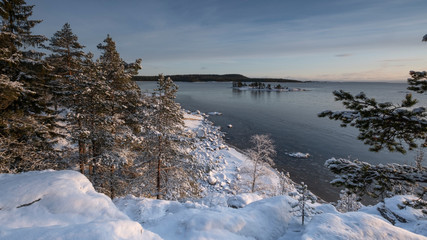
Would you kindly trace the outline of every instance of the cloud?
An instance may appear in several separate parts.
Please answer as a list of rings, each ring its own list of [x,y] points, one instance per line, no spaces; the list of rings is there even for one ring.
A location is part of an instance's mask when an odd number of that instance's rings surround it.
[[[348,57],[353,55],[349,53],[344,53],[342,54],[336,54],[335,57]]]
[[[400,59],[389,59],[379,60],[379,62],[387,63],[400,62],[410,62],[419,61],[423,61],[423,59],[421,58],[402,58]]]

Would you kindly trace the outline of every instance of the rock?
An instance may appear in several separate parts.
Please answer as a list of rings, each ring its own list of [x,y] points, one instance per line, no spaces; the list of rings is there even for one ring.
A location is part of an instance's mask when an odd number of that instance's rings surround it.
[[[209,176],[208,179],[208,183],[211,185],[215,185],[217,183],[217,179],[213,176]]]
[[[228,206],[234,208],[242,208],[251,203],[255,201],[261,200],[262,198],[256,194],[252,193],[243,193],[245,194],[241,194],[228,198],[227,203]]]

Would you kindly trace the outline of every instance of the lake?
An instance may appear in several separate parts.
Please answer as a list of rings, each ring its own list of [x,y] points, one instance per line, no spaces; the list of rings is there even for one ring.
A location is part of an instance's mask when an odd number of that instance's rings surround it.
[[[329,184],[333,176],[324,165],[325,161],[333,157],[356,159],[374,164],[387,163],[413,164],[417,152],[410,152],[404,155],[385,151],[375,153],[368,150],[368,146],[357,140],[358,130],[351,127],[344,128],[340,127],[340,122],[317,117],[317,114],[325,110],[345,110],[340,102],[334,101],[333,91],[341,89],[353,93],[365,92],[368,97],[373,97],[382,102],[390,101],[394,103],[400,103],[408,92],[406,83],[359,83],[319,82],[297,83],[281,83],[282,86],[302,88],[310,91],[295,92],[240,91],[232,88],[232,82],[199,82],[195,83],[175,82],[179,87],[176,101],[185,109],[193,111],[198,110],[205,113],[212,112],[221,112],[222,116],[210,116],[209,118],[215,125],[220,126],[225,133],[227,143],[241,149],[246,149],[250,147],[249,138],[255,134],[269,134],[274,141],[277,152],[275,160],[276,168],[290,173],[292,179],[298,183],[304,181],[312,192],[327,201],[335,201],[339,196],[339,190]],[[142,90],[151,92],[156,86],[156,82],[137,82]],[[306,159],[294,158],[286,154],[295,152],[309,153],[310,157]],[[412,93],[419,101],[419,105],[427,106],[427,95]],[[230,123],[233,128],[227,128]]]

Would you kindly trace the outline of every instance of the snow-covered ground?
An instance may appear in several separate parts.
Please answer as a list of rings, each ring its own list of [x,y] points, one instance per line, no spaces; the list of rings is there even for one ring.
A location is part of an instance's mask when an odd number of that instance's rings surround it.
[[[203,204],[227,206],[227,201],[229,197],[242,193],[248,193],[250,190],[251,170],[254,164],[244,154],[237,150],[226,145],[223,139],[223,134],[219,128],[206,119],[206,115],[198,112],[193,114],[185,113],[184,120],[187,130],[195,135],[195,142],[196,148],[192,153],[197,161],[205,168],[205,177],[201,181],[202,189],[204,198],[197,200],[205,203]],[[268,167],[263,169],[263,174],[259,177],[256,185],[257,197],[261,198],[278,195],[282,189],[279,174],[273,169]],[[296,191],[292,183],[285,187],[290,191]]]
[[[292,181],[269,167],[265,169],[265,175],[259,178],[259,185],[254,193],[249,193],[249,172],[252,162],[243,154],[223,143],[221,130],[207,120],[204,114],[185,114],[187,130],[193,132],[197,148],[193,152],[200,164],[206,166],[204,178],[200,180],[202,187],[202,198],[183,202],[150,199],[128,196],[112,201],[104,195],[96,192],[86,177],[75,171],[49,171],[24,173],[15,175],[0,173],[0,239],[179,239],[361,239],[427,239],[427,219],[421,210],[398,206],[403,200],[414,196],[397,196],[374,206],[364,207],[357,212],[339,213],[331,204],[319,203],[309,204],[317,214],[307,219],[304,226],[293,208],[297,204],[298,194]],[[384,212],[395,220],[394,225],[384,218]]]
[[[161,239],[153,233],[142,229],[140,224],[132,220],[117,208],[107,196],[96,192],[87,178],[83,175],[75,171],[42,171],[40,172],[30,172],[18,174],[0,174],[0,239],[100,239]]]

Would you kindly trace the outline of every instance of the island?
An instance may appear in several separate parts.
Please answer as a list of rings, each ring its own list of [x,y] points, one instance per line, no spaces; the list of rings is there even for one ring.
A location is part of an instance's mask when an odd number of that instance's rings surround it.
[[[298,88],[291,88],[284,86],[280,85],[282,84],[273,85],[269,83],[266,84],[262,82],[253,82],[249,84],[240,81],[236,82],[232,82],[232,88],[235,89],[244,91],[245,90],[267,91],[285,92],[306,91],[308,91],[306,89]]]
[[[225,74],[221,75],[215,74],[188,74],[184,75],[168,75],[164,77],[170,77],[173,81],[178,82],[207,82],[211,81],[222,82],[295,82],[293,83],[304,82],[302,81],[282,78],[250,78],[240,74]],[[134,76],[131,78],[135,81],[157,81],[160,76]]]

